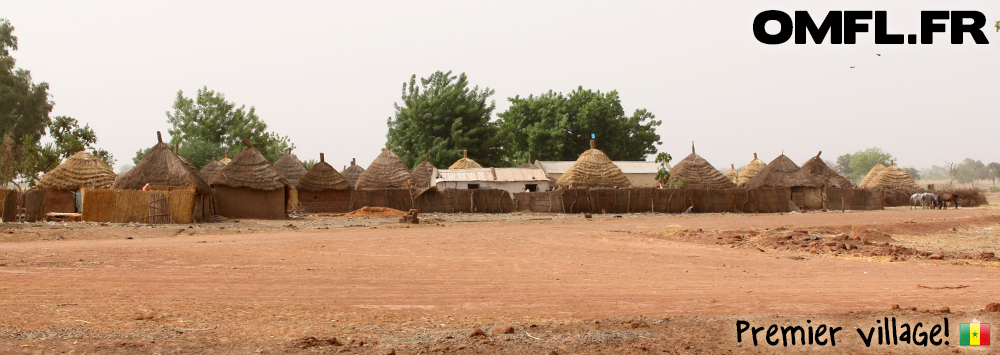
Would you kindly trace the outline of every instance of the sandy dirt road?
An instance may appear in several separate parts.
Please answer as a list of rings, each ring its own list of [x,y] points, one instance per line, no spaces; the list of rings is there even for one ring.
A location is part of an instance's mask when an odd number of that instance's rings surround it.
[[[121,331],[144,317],[133,314],[150,311],[149,320],[185,314],[191,327],[200,327],[234,309],[253,307],[295,309],[293,313],[320,310],[334,314],[387,315],[391,324],[424,317],[475,320],[555,319],[574,320],[640,317],[795,315],[887,310],[892,303],[928,309],[945,305],[953,311],[975,312],[983,308],[985,295],[1000,295],[1000,272],[995,268],[958,266],[940,262],[883,263],[831,258],[789,258],[787,253],[739,249],[666,240],[655,233],[670,228],[720,230],[859,225],[878,226],[902,221],[943,220],[961,224],[962,219],[993,212],[982,210],[886,211],[855,213],[816,213],[800,215],[710,215],[593,221],[582,219],[555,223],[348,230],[324,232],[300,232],[32,242],[0,243],[0,319],[8,329],[42,329],[75,326],[85,327],[109,315],[123,319],[104,319],[103,331]],[[274,334],[292,336],[277,329],[253,331],[250,323],[228,337]],[[155,307],[176,315],[156,315]]]

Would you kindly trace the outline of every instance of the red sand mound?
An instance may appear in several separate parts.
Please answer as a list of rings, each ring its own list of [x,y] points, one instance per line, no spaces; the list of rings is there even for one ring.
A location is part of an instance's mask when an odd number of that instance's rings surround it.
[[[384,207],[373,207],[365,206],[349,213],[343,214],[343,216],[350,217],[400,217],[406,215],[406,212],[395,209]]]

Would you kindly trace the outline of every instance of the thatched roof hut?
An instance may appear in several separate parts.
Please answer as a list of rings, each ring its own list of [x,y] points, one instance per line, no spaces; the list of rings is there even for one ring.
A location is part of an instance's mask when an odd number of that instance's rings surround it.
[[[541,169],[540,167],[534,164],[529,163],[525,163],[518,166],[518,168],[525,169]]]
[[[215,188],[216,197],[218,204],[218,213],[224,216],[232,218],[281,219],[287,218],[287,209],[291,187],[287,180],[281,175],[259,151],[252,146],[245,138],[243,142],[247,147],[233,158],[210,182],[211,186]]]
[[[211,186],[224,186],[236,188],[246,188],[256,190],[267,191],[292,187],[287,181],[270,163],[265,157],[246,140],[243,141],[247,148],[243,150],[210,181]]]
[[[212,190],[207,181],[195,167],[174,152],[169,145],[163,143],[161,135],[157,132],[158,143],[147,152],[135,167],[120,177],[113,185],[113,189],[132,190],[140,190],[147,184],[154,186],[173,186],[177,187],[184,186],[195,187],[199,193],[210,194]]]
[[[308,171],[304,165],[295,155],[291,154],[291,149],[289,149],[287,153],[279,158],[273,165],[276,170],[286,179],[291,186],[295,186],[299,178],[303,176]]]
[[[357,180],[359,176],[363,173],[365,169],[356,164],[355,160],[353,157],[350,166],[345,166],[341,173],[345,178],[350,183],[352,187],[355,186]]]
[[[463,157],[451,165],[448,169],[467,169],[482,168],[482,166],[473,160],[468,158],[468,154],[467,150],[463,150]]]
[[[556,181],[556,185],[567,187],[571,186],[582,187],[627,187],[631,186],[631,182],[620,169],[611,160],[606,154],[595,148],[595,140],[590,140],[591,149],[583,152],[573,165]]]
[[[819,177],[824,180],[824,186],[830,187],[847,188],[854,188],[855,186],[847,179],[839,174],[822,161],[820,157],[821,151],[818,154],[806,162],[801,168],[801,169]]]
[[[881,162],[880,159],[874,167],[869,171],[859,184],[859,188],[868,189],[871,181],[882,171],[886,168]]]
[[[919,187],[910,175],[904,170],[896,166],[890,161],[890,166],[886,167],[873,178],[865,188],[872,189],[881,187],[886,189],[907,188],[917,189]]]
[[[771,162],[753,178],[747,182],[746,187],[751,189],[765,187],[819,187],[823,186],[824,182],[820,177],[813,175],[802,169],[798,166],[786,156],[781,154]]]
[[[754,159],[745,166],[739,173],[736,182],[739,187],[743,187],[755,176],[767,166],[767,164],[757,158],[757,153],[753,153]]]
[[[738,172],[735,169],[734,164],[731,164],[731,169],[725,174],[723,175],[726,177],[735,184],[737,180],[738,176]]]
[[[215,155],[216,160],[211,161],[202,168],[200,172],[202,176],[206,181],[210,180],[220,171],[225,167],[225,164],[218,160],[217,154]]]
[[[101,159],[84,151],[81,151],[69,157],[60,165],[46,173],[38,183],[38,188],[51,190],[72,191],[77,191],[84,188],[93,189],[104,189],[110,187],[118,176]]]
[[[716,169],[706,160],[695,153],[695,147],[692,143],[692,153],[673,166],[670,170],[670,183],[676,185],[684,182],[677,187],[697,189],[716,189],[735,188],[736,184]]]
[[[295,187],[299,191],[315,192],[335,190],[350,190],[352,187],[348,181],[330,165],[325,162],[324,154],[320,152],[320,161],[299,178]]]
[[[411,170],[411,176],[417,188],[427,188],[433,185],[434,173],[436,169],[429,161],[429,154],[427,154],[424,161],[423,161]]]
[[[410,172],[404,161],[397,155],[389,149],[388,144],[385,150],[369,165],[368,169],[364,170],[357,179],[355,186],[356,189],[380,189],[403,188],[413,187],[414,185]]]

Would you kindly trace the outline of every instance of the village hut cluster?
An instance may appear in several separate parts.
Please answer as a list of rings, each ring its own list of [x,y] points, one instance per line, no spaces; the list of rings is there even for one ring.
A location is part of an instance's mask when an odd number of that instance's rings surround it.
[[[732,168],[724,174],[695,152],[693,143],[691,153],[672,167],[654,162],[613,161],[590,140],[590,149],[582,152],[576,161],[537,161],[516,167],[484,167],[463,151],[462,157],[445,169],[434,167],[428,156],[411,168],[388,146],[364,169],[353,160],[339,171],[327,162],[321,152],[318,162],[308,169],[290,150],[272,164],[247,140],[243,141],[245,147],[232,158],[228,152],[198,170],[163,141],[158,131],[157,142],[131,171],[118,176],[98,158],[84,152],[77,153],[44,176],[25,201],[35,220],[54,214],[82,214],[84,220],[115,222],[207,222],[218,218],[285,219],[292,213],[342,213],[364,207],[354,203],[363,194],[363,203],[371,203],[373,196],[383,195],[387,205],[391,194],[413,208],[456,208],[463,199],[468,201],[464,206],[472,211],[480,210],[478,203],[500,210],[516,208],[519,201],[533,201],[531,193],[558,193],[563,190],[599,191],[603,189],[713,191],[783,189],[792,210],[826,208],[828,189],[836,189],[841,194],[859,189],[822,162],[819,153],[800,167],[783,154],[766,164],[754,153],[753,158],[741,171]],[[907,173],[890,163],[887,167],[879,163],[862,181],[860,188],[887,189],[917,186]],[[669,180],[662,184],[656,177],[663,170],[669,170]],[[484,198],[503,198],[508,201],[475,202]],[[631,205],[633,193],[629,192],[625,200]],[[471,195],[448,194],[471,190]],[[546,202],[550,211],[555,202]]]

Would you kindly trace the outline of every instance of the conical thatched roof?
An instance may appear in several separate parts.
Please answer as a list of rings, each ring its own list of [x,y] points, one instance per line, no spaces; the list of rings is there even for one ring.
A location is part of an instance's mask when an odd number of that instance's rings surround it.
[[[296,190],[301,191],[315,192],[337,190],[350,190],[352,187],[348,181],[330,165],[325,162],[324,154],[320,152],[320,161],[299,178],[296,186]]]
[[[200,193],[208,193],[212,191],[207,181],[194,166],[189,163],[182,157],[174,153],[170,146],[162,142],[159,132],[157,132],[159,142],[151,148],[134,168],[120,177],[114,184],[113,189],[132,190],[140,190],[147,184],[155,186],[189,186],[196,187]]]
[[[468,154],[467,150],[463,150],[463,157],[451,165],[448,169],[465,169],[482,168],[482,166],[473,160],[468,158]]]
[[[242,151],[210,181],[211,186],[225,186],[235,188],[244,188],[267,191],[290,187],[287,180],[272,166],[266,158],[244,138],[243,143],[248,147]]]
[[[757,158],[757,154],[754,152],[754,159],[745,166],[739,173],[736,182],[739,187],[743,187],[755,176],[767,166],[767,164]]]
[[[731,170],[727,171],[729,172],[723,175],[735,184],[737,180],[738,176],[738,174],[736,170],[735,169],[734,164],[731,164]]]
[[[344,169],[341,173],[345,178],[350,183],[352,187],[355,186],[356,182],[358,178],[365,170],[355,163],[355,159],[352,158],[351,165],[344,168]]]
[[[774,187],[818,187],[823,186],[823,179],[809,173],[798,166],[786,156],[782,154],[776,158],[747,183],[745,187],[749,188]]]
[[[435,167],[428,161],[429,155],[425,156],[425,160],[416,166],[411,172],[411,176],[417,188],[426,188],[431,186]]]
[[[295,155],[291,154],[291,148],[287,153],[279,158],[273,165],[276,170],[286,179],[291,186],[295,186],[299,178],[304,175],[307,171],[304,165]]]
[[[883,166],[880,159],[877,163],[862,180],[859,185],[859,188],[868,188],[870,183],[881,171],[885,169],[884,164]]]
[[[820,157],[821,152],[820,152],[804,164],[801,169],[814,175],[818,176],[824,180],[824,186],[830,187],[847,188],[851,188],[856,187],[849,180],[839,174],[822,161]]]
[[[519,168],[524,169],[542,169],[536,165],[528,163],[524,163],[517,167]]]
[[[409,170],[404,161],[387,147],[369,166],[366,170],[360,174],[355,185],[355,189],[377,189],[400,188],[407,188],[407,181],[411,187],[414,186]]]
[[[203,167],[200,172],[202,176],[206,181],[210,180],[213,176],[224,168],[225,164],[224,164],[217,159],[218,157],[216,153],[215,160],[210,162]]]
[[[570,186],[581,187],[627,187],[631,186],[630,181],[605,153],[595,148],[595,142],[591,139],[591,149],[583,152],[573,165],[556,181],[557,185],[566,187]]]
[[[61,164],[45,174],[38,183],[38,188],[45,189],[76,191],[83,188],[94,189],[107,189],[114,183],[117,176],[101,159],[84,151],[81,151],[69,157]]]
[[[697,189],[716,189],[735,188],[736,184],[717,170],[706,160],[695,153],[694,145],[692,143],[692,153],[673,166],[670,170],[670,183],[675,185],[686,179],[684,183],[677,187]]]
[[[224,158],[218,161],[224,165],[228,165],[232,160],[229,155],[229,151],[227,149],[225,152]]]
[[[910,175],[904,170],[894,165],[884,168],[880,173],[871,180],[866,188],[870,189],[879,188],[879,187],[888,189],[903,188],[919,188],[919,187]]]

